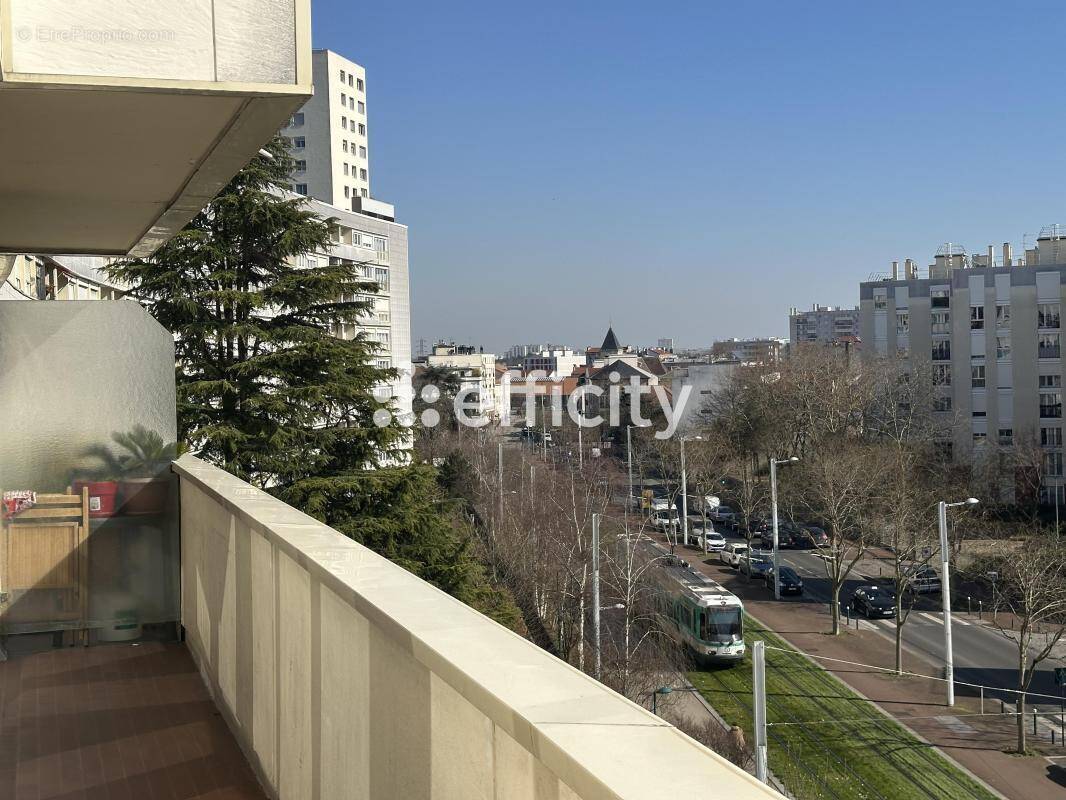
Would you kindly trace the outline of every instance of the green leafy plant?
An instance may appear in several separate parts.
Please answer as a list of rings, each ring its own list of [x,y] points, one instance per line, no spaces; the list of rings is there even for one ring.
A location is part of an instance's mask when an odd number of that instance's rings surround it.
[[[113,447],[101,444],[87,448],[85,455],[91,456],[101,461],[101,466],[90,473],[99,480],[108,480],[150,478],[155,476],[163,465],[173,460],[177,454],[177,443],[166,443],[160,434],[139,424],[127,432],[114,432],[111,439],[125,452],[116,453]]]

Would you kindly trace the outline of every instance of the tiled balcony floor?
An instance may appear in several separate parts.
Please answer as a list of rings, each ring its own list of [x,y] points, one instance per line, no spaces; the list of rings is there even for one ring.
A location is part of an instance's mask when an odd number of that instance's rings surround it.
[[[0,798],[14,800],[167,800],[265,798],[250,768],[210,698],[184,645],[149,642],[138,645],[120,644],[66,648],[12,658],[0,664]]]

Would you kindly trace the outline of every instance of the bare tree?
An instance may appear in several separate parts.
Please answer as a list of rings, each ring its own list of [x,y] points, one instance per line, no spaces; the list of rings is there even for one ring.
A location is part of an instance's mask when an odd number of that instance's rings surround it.
[[[1016,645],[1018,658],[1017,748],[1019,753],[1026,753],[1026,728],[1024,721],[1027,693],[1039,664],[1048,658],[1066,630],[1066,547],[1057,539],[1040,532],[1013,553],[999,562],[996,603],[999,610],[1009,612],[1017,623],[1009,630],[1002,621],[994,622],[999,632]],[[1044,632],[1043,643],[1039,644],[1035,635]]]

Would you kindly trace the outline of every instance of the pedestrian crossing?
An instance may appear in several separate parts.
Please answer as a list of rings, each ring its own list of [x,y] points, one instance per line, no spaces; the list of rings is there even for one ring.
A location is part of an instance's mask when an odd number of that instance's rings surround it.
[[[859,630],[878,630],[891,632],[895,630],[895,622],[894,618],[868,620],[864,618],[852,619],[852,625],[858,624]],[[924,612],[912,612],[905,624],[905,628],[913,625],[930,626],[934,625],[942,627],[944,623],[940,615]],[[972,623],[958,616],[952,616],[952,626],[957,625],[969,627]]]

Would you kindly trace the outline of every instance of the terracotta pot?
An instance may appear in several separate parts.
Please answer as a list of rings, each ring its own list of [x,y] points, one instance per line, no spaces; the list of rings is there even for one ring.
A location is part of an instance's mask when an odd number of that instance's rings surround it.
[[[116,498],[119,491],[119,485],[117,481],[96,481],[76,480],[71,483],[74,494],[80,494],[83,488],[87,488],[89,497],[89,516],[95,518],[106,518],[114,515],[116,507]]]
[[[122,514],[133,515],[159,514],[166,509],[170,490],[170,481],[165,478],[144,478],[142,479],[127,479],[122,481],[119,488],[121,497],[120,510]]]

